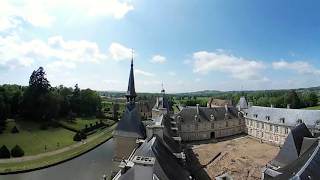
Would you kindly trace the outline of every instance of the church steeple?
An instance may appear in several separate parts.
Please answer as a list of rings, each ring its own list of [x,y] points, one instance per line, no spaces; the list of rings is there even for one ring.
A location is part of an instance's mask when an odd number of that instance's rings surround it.
[[[127,100],[127,102],[134,102],[137,95],[135,91],[134,75],[133,66],[133,49],[132,52],[131,67],[130,72],[128,86],[127,92],[125,96],[126,96]]]

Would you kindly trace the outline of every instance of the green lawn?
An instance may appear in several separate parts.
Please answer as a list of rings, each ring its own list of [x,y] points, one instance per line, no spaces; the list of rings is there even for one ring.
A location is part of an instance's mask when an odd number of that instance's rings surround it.
[[[5,145],[10,149],[14,146],[17,145],[21,146],[25,153],[25,155],[33,155],[38,154],[43,152],[55,150],[75,143],[73,140],[74,132],[65,129],[60,127],[56,128],[50,128],[46,130],[40,130],[40,126],[34,122],[19,120],[20,121],[9,120],[6,128],[4,132],[0,136],[0,146]],[[11,134],[11,130],[15,125],[19,128],[19,133],[15,134]],[[59,147],[57,146],[59,142]],[[47,149],[45,150],[45,145]]]
[[[320,105],[311,107],[309,107],[303,109],[316,110],[320,110]]]
[[[69,150],[65,152],[54,155],[48,157],[44,157],[39,159],[20,162],[8,163],[1,163],[0,166],[0,173],[9,172],[21,171],[24,170],[37,168],[46,166],[52,164],[57,163],[64,160],[69,159],[76,156],[86,152],[91,149],[104,142],[112,137],[112,131],[116,126],[116,124],[106,129],[102,130],[101,130],[94,134],[88,137],[93,139],[92,141],[88,141],[87,143],[80,146],[80,147]]]

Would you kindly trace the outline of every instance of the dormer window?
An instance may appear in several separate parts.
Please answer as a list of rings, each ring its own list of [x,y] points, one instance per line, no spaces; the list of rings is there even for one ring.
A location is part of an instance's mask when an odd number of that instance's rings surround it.
[[[252,115],[256,118],[258,117],[258,114],[256,114]]]
[[[302,119],[298,119],[297,122],[297,124],[301,124],[303,122]]]
[[[213,114],[210,115],[210,120],[213,121],[215,120],[215,118]]]
[[[270,120],[270,116],[266,116],[266,120],[270,121],[268,120]]]
[[[283,123],[285,123],[285,118],[280,118],[280,122]]]

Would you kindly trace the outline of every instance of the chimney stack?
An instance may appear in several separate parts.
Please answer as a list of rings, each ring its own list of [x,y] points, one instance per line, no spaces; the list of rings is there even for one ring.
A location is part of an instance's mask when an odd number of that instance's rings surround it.
[[[199,114],[199,104],[196,104],[197,114],[198,116]]]

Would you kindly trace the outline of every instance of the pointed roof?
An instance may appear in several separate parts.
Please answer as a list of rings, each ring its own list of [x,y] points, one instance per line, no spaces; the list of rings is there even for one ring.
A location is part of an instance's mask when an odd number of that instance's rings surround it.
[[[113,133],[113,135],[125,137],[133,137],[143,139],[146,137],[145,130],[145,128],[141,120],[140,114],[134,104],[129,103],[128,105],[127,103],[126,111],[124,112],[122,117]]]
[[[135,91],[134,75],[133,66],[133,59],[132,57],[131,64],[130,74],[129,76],[128,87],[125,97],[126,95],[128,102],[129,100],[132,101],[136,98],[137,95]]]
[[[304,145],[304,148],[303,146],[303,142],[304,138],[313,138],[312,134],[310,132],[304,123],[301,123],[293,129],[291,131],[288,135],[281,149],[276,157],[269,163],[272,165],[278,167],[283,167],[291,163],[297,159],[301,154],[301,148],[303,152],[307,150],[303,149],[306,148],[307,144]]]
[[[238,107],[241,109],[248,109],[248,104],[246,99],[243,95],[242,98],[241,96],[238,104]]]

